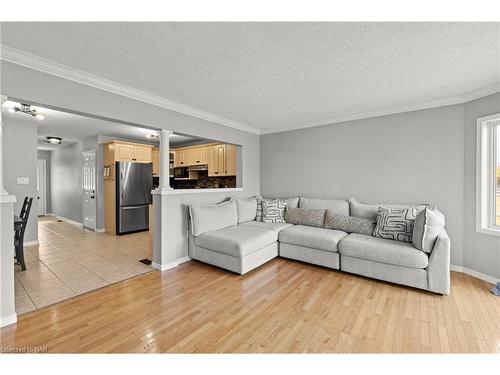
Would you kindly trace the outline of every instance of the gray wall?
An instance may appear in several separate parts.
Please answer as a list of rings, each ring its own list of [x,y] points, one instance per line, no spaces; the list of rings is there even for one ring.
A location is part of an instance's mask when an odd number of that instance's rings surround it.
[[[10,194],[15,195],[17,201],[14,206],[15,215],[19,215],[25,195],[34,198],[25,234],[24,241],[26,242],[38,240],[38,236],[37,215],[38,211],[37,192],[36,184],[37,180],[37,125],[36,120],[29,118],[25,120],[14,121],[9,119],[4,119],[3,128],[3,138],[4,182],[5,188]],[[17,177],[29,177],[29,185],[17,185]]]
[[[51,177],[50,179],[51,173],[50,166],[51,152],[46,150],[38,150],[37,154],[38,158],[46,161],[46,213],[51,213]]]
[[[114,94],[88,86],[6,62],[1,60],[2,94],[42,105],[67,109],[77,112],[96,115],[158,129],[169,129],[179,133],[241,145],[242,149],[242,177],[243,187],[242,191],[234,192],[234,195],[249,197],[259,193],[259,136],[203,120]],[[173,223],[173,228],[169,228],[169,238],[175,245],[181,255],[187,255],[187,240],[182,227],[188,223],[180,223],[187,216],[187,204],[192,200],[194,195],[198,201],[208,201],[219,200],[220,193],[199,193],[195,194],[185,194],[169,204],[168,222]],[[51,170],[54,171],[54,163]]]
[[[282,133],[261,136],[261,195],[266,196],[289,196],[298,194],[310,197],[327,198],[347,198],[354,197],[363,202],[398,203],[429,203],[438,206],[446,216],[446,224],[452,243],[452,264],[462,265],[463,259],[462,221],[463,207],[463,150],[464,138],[463,105],[457,105],[360,120]]]
[[[51,152],[51,206],[53,214],[81,223],[83,212],[82,205],[81,174],[83,143],[79,142],[58,149]]]
[[[463,212],[464,222],[463,234],[464,240],[464,266],[474,270],[494,277],[500,280],[500,237],[479,233],[475,230],[476,207],[475,203],[476,195],[475,182],[476,164],[476,118],[500,112],[500,92],[465,104],[465,153],[464,158],[465,162],[464,195],[464,208]]]

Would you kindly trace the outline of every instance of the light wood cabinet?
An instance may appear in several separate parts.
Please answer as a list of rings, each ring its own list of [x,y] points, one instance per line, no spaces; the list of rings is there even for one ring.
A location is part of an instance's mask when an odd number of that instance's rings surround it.
[[[153,148],[152,151],[152,156],[153,172],[153,176],[159,176],[160,172],[160,158],[159,149],[157,148]]]
[[[178,167],[182,167],[187,166],[189,165],[188,160],[189,162],[189,153],[187,149],[176,149],[175,158],[175,166]]]
[[[137,162],[148,163],[152,163],[152,146],[143,145],[128,143],[115,142],[111,142],[107,144],[109,144],[114,151],[114,157],[115,161]]]
[[[192,147],[179,148],[175,149],[175,156],[174,165],[177,167],[182,167],[194,165],[202,165],[207,164],[207,146],[194,146]]]
[[[237,172],[237,149],[235,145],[230,144],[226,144],[226,160],[225,175],[228,176],[236,176]]]
[[[208,147],[208,177],[225,176],[226,159],[226,144],[220,144],[218,145],[212,145]]]

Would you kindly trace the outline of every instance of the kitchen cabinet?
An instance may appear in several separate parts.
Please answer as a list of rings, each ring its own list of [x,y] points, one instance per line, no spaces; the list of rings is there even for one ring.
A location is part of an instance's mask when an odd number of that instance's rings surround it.
[[[190,155],[189,159],[190,165],[203,165],[208,163],[207,156],[207,148],[208,147],[205,146],[201,147],[197,147],[190,150]]]
[[[177,167],[181,167],[188,166],[189,164],[189,153],[188,149],[176,149],[175,158],[175,166]]]
[[[207,146],[192,146],[194,147],[179,148],[175,149],[175,160],[174,165],[177,167],[181,167],[195,165],[202,165],[207,164]]]
[[[159,149],[157,148],[153,148],[152,151],[152,156],[153,172],[153,176],[159,176],[160,172],[160,156]]]
[[[114,153],[114,157],[115,161],[137,162],[148,163],[152,163],[152,146],[128,143],[111,142],[106,145],[109,145],[109,150]]]
[[[236,146],[228,144],[217,144],[208,146],[208,177],[225,176],[236,176]]]

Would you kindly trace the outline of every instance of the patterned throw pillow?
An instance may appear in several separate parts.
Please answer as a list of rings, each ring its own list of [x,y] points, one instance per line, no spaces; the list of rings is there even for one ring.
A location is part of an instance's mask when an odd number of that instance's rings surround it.
[[[266,200],[262,201],[262,205],[263,217],[262,221],[266,223],[285,223],[284,216],[287,204],[287,200],[276,199],[274,200]]]
[[[419,210],[415,208],[395,208],[379,207],[377,217],[377,223],[375,228],[373,234],[376,237],[410,243],[412,242],[412,238],[414,223]]]

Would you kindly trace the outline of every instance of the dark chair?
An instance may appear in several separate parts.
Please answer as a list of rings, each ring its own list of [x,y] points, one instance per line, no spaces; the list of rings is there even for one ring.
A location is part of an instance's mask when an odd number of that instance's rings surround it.
[[[14,242],[15,248],[16,260],[20,263],[22,271],[26,270],[24,258],[24,235],[28,220],[32,204],[33,198],[26,197],[23,203],[23,206],[21,211],[20,216],[23,222],[15,232],[15,237]]]
[[[25,213],[29,200],[29,198],[27,195],[24,199],[23,203],[19,217],[22,218]]]

